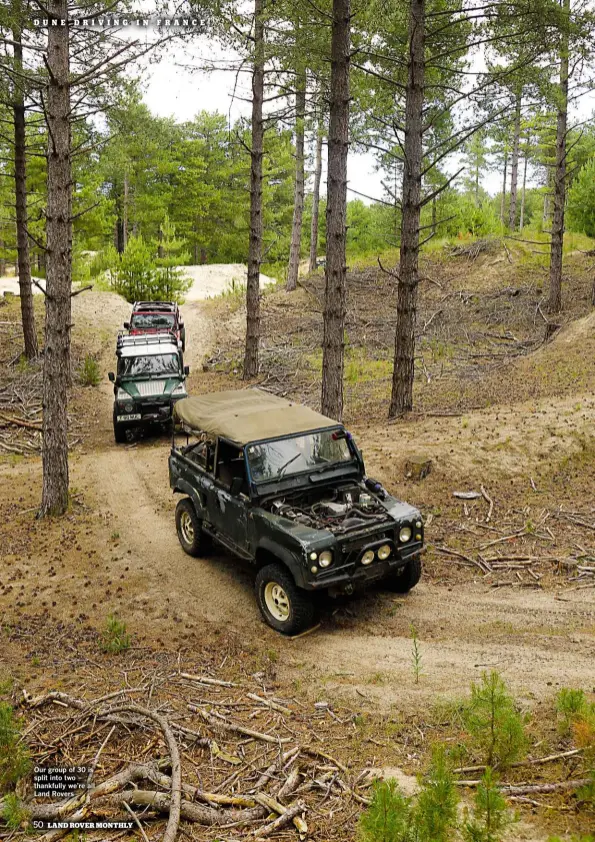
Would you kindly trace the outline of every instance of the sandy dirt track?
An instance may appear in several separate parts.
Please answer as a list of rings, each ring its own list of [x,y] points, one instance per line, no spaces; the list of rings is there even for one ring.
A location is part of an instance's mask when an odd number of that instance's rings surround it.
[[[114,445],[111,423],[112,392],[109,382],[101,385],[96,448],[73,459],[73,481],[102,512],[110,513],[131,569],[125,586],[127,618],[139,628],[152,618],[169,617],[178,623],[199,628],[202,621],[233,627],[248,641],[259,642],[279,653],[279,672],[306,679],[361,702],[361,695],[385,709],[409,699],[423,706],[438,695],[461,695],[484,669],[498,669],[529,704],[533,697],[552,696],[560,686],[592,686],[595,648],[595,602],[593,590],[574,591],[560,597],[553,592],[494,590],[480,582],[454,587],[423,583],[404,599],[376,591],[322,610],[322,629],[298,641],[286,640],[261,623],[253,595],[251,573],[225,555],[197,561],[184,554],[177,541],[173,517],[175,502],[169,488],[167,472],[168,438],[146,440],[129,447]],[[494,414],[486,411],[470,416],[469,432],[460,440],[458,419],[440,419],[438,426],[387,436],[386,425],[358,431],[360,442],[380,480],[385,460],[422,437],[427,447],[456,460],[457,449],[467,454],[474,431],[497,424]],[[589,421],[580,411],[567,420],[565,402],[549,401],[543,415],[535,405],[518,406],[508,425],[507,436],[517,431],[520,447],[529,435],[542,445],[554,422],[580,428]],[[130,309],[118,296],[94,293],[75,298],[75,319],[99,318],[102,328],[116,330]],[[199,299],[191,297],[183,307],[188,339],[187,363],[195,367],[209,350],[209,324]],[[418,686],[412,682],[410,625],[414,622],[422,645],[424,678]],[[210,266],[209,290],[228,283],[228,272],[218,277]],[[106,345],[106,365],[112,355],[111,339]]]

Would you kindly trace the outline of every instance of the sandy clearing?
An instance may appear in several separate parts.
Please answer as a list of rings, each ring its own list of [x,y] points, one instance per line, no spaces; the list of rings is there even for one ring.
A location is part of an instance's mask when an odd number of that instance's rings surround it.
[[[212,297],[246,284],[247,272],[246,266],[242,264],[207,264],[201,265],[185,266],[179,267],[193,282],[192,286],[185,296],[187,302],[197,301]],[[261,273],[260,278],[260,287],[276,283],[275,279]]]

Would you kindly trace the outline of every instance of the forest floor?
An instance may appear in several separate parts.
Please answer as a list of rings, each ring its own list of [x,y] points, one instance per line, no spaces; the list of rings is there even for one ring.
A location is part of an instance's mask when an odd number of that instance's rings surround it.
[[[503,252],[466,256],[438,255],[426,260],[421,290],[416,414],[394,423],[387,423],[395,300],[394,280],[376,267],[349,272],[345,417],[363,450],[369,474],[424,511],[428,544],[422,583],[404,599],[375,590],[322,608],[320,628],[305,638],[287,641],[260,622],[249,572],[224,555],[198,561],[184,555],[176,539],[167,473],[168,437],[144,438],[124,447],[113,444],[111,420],[112,388],[106,377],[114,362],[114,336],[130,307],[114,294],[90,292],[73,298],[75,367],[89,353],[96,357],[103,377],[97,388],[74,385],[70,404],[72,505],[65,519],[36,521],[42,467],[35,449],[37,432],[3,427],[4,456],[0,456],[0,610],[5,628],[0,668],[33,693],[52,689],[105,692],[122,686],[129,672],[155,662],[163,675],[185,669],[234,679],[254,676],[278,695],[294,699],[314,716],[351,723],[344,729],[331,729],[324,745],[354,769],[394,765],[414,775],[424,768],[434,739],[460,740],[460,733],[444,710],[465,695],[484,670],[498,669],[527,713],[536,756],[568,748],[555,729],[554,698],[563,686],[593,691],[595,636],[595,439],[595,314],[588,308],[593,261],[581,253],[568,258],[562,325],[552,340],[544,344],[543,269],[512,251],[511,262]],[[263,347],[261,385],[316,405],[319,391],[322,275],[306,277],[293,295],[272,287],[263,298]],[[244,312],[240,291],[221,298],[184,304],[191,391],[240,388]],[[546,839],[549,833],[587,832],[591,817],[559,797],[523,807],[523,822],[510,830],[510,839]],[[38,388],[39,369],[13,362],[17,301],[0,308],[0,356],[5,394]],[[112,657],[99,652],[98,637],[111,611],[124,619],[135,643],[127,654]],[[417,454],[433,460],[431,473],[419,483],[406,476],[406,462]],[[572,759],[539,768],[539,780],[562,780],[574,772]],[[1,410],[36,420],[35,398],[17,398]],[[412,670],[412,626],[416,631],[423,662],[419,681]],[[471,501],[454,497],[453,492],[482,490],[486,494]],[[329,832],[320,830],[310,838],[330,839]]]

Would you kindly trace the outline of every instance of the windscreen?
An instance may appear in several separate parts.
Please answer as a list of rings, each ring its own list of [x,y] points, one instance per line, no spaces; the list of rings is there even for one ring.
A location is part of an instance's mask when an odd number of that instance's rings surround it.
[[[311,470],[320,470],[354,460],[345,437],[336,438],[336,431],[326,430],[319,432],[258,444],[250,445],[247,449],[248,459],[252,478],[256,483]]]
[[[147,376],[161,375],[166,376],[179,376],[180,372],[180,368],[179,359],[177,354],[161,354],[159,355],[153,355],[129,357],[120,357],[118,364],[118,374],[124,377]]]
[[[173,329],[175,325],[175,319],[174,315],[157,313],[137,313],[132,316],[131,327],[135,329]]]

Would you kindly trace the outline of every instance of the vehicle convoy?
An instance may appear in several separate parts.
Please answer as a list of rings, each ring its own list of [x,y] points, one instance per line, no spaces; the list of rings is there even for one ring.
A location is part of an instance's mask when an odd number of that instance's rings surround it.
[[[351,592],[370,581],[383,580],[390,589],[405,594],[420,581],[424,532],[420,511],[390,496],[378,482],[366,477],[363,458],[352,436],[342,425],[306,407],[254,388],[189,397],[176,403],[174,410],[174,431],[169,463],[170,484],[174,492],[185,495],[177,504],[175,517],[178,537],[183,549],[192,556],[205,556],[213,541],[256,566],[256,597],[265,622],[280,632],[294,635],[310,627],[314,619],[314,594],[319,591],[332,596]],[[179,445],[175,429],[186,432],[186,445]]]
[[[113,425],[115,441],[119,443],[126,442],[128,430],[150,424],[163,424],[171,422],[173,405],[177,400],[187,397],[185,379],[190,369],[183,364],[183,356],[176,335],[169,333],[148,335],[119,335],[117,339],[117,373],[110,372],[108,376],[114,387]]]
[[[130,335],[137,335],[161,333],[173,333],[181,344],[183,352],[185,351],[186,343],[186,335],[184,323],[177,303],[171,302],[140,301],[134,303],[130,320],[123,325]]]

